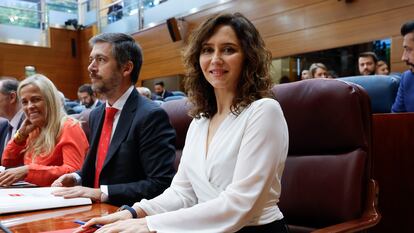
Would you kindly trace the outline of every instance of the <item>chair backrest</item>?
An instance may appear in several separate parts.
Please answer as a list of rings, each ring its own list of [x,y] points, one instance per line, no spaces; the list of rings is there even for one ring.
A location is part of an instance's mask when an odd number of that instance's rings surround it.
[[[340,80],[357,84],[363,87],[367,92],[371,100],[372,108],[372,113],[387,113],[391,112],[391,107],[395,100],[396,95],[399,87],[400,77],[395,75],[369,75],[367,76],[354,76],[350,77],[338,78]]]
[[[180,91],[171,91],[174,96],[184,96],[185,98],[186,94],[184,92]]]
[[[190,106],[188,102],[187,103],[187,98],[181,98],[181,99],[169,101],[162,104],[161,107],[167,112],[170,121],[172,125],[176,132],[176,141],[175,145],[176,149],[176,157],[174,166],[177,169],[181,158],[182,150],[184,146],[187,131],[192,118],[187,114]]]
[[[83,111],[77,114],[73,114],[70,116],[80,121],[81,122],[81,126],[89,142],[90,140],[90,130],[91,132],[89,125],[89,116],[92,109],[84,109]]]
[[[174,96],[171,96],[164,98],[164,101],[167,102],[172,100],[176,100],[185,98],[185,96],[181,96],[177,95],[178,96],[172,95]]]
[[[277,85],[272,89],[283,110],[289,129],[289,150],[282,180],[282,192],[280,202],[280,207],[293,232],[307,231],[339,223],[360,217],[364,209],[366,188],[370,174],[370,161],[371,115],[369,97],[363,89],[356,85],[335,80],[323,79],[311,79],[297,82]]]
[[[160,106],[165,103],[163,102],[165,101],[160,100],[153,100],[153,102]]]

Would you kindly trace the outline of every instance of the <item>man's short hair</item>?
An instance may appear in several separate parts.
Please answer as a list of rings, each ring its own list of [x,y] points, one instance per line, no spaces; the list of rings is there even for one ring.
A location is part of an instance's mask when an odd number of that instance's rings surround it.
[[[377,61],[378,63],[378,58],[376,54],[373,52],[363,52],[359,54],[358,58],[363,57],[371,57],[376,65]]]
[[[414,20],[410,21],[409,21],[403,24],[401,28],[401,35],[404,36],[409,33],[414,32]]]
[[[0,82],[4,83],[3,84],[0,90],[2,93],[6,94],[10,94],[12,92],[17,92],[18,84],[19,86],[19,81],[16,79],[12,77],[0,77]]]
[[[159,85],[163,87],[164,87],[164,82],[163,81],[159,81],[155,83],[155,85]]]
[[[133,64],[133,68],[131,74],[131,83],[134,84],[137,82],[139,74],[141,69],[143,57],[142,56],[142,51],[140,47],[133,37],[129,35],[122,33],[104,33],[96,35],[89,40],[89,44],[92,48],[96,43],[110,43],[112,46],[112,54],[116,60],[119,68],[130,60]]]
[[[82,93],[86,92],[87,93],[91,96],[94,94],[92,88],[91,84],[85,84],[81,85],[78,89],[78,93]]]

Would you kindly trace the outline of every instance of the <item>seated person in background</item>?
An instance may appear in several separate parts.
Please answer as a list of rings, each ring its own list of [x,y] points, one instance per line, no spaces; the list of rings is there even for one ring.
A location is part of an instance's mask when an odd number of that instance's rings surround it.
[[[401,34],[403,37],[403,54],[401,59],[409,66],[409,70],[405,71],[402,76],[396,98],[394,103],[392,107],[392,112],[414,112],[414,20],[404,23],[401,29]]]
[[[187,70],[187,77],[184,84],[192,106],[190,114],[195,118],[189,127],[180,165],[171,185],[163,194],[151,200],[143,200],[132,207],[122,206],[123,211],[91,220],[78,231],[86,230],[94,224],[106,224],[96,232],[276,232],[287,232],[282,213],[277,206],[281,190],[281,178],[288,150],[288,128],[280,106],[271,96],[271,80],[269,74],[271,53],[267,50],[259,33],[251,22],[239,13],[223,14],[208,19],[195,30],[189,40],[189,45],[184,54],[184,60]]]
[[[39,74],[35,74],[23,80],[20,84],[17,92],[23,108],[26,118],[12,140],[10,140],[4,152],[2,159],[3,166],[8,167],[12,167],[0,173],[0,186],[8,186],[15,182],[23,180],[41,186],[50,186],[55,179],[64,174],[73,172],[77,170],[81,167],[89,145],[85,135],[79,123],[75,120],[65,115],[62,110],[58,92],[56,88],[51,81],[44,76]]]
[[[322,63],[314,63],[310,66],[309,70],[309,74],[310,78],[327,78],[328,74],[328,70],[326,66]]]
[[[107,15],[108,17],[108,24],[115,22],[121,19],[122,19],[123,13],[122,9],[123,7],[119,4],[118,3],[111,5],[108,9]]]
[[[78,89],[78,93],[77,91],[78,98],[81,104],[85,106],[87,108],[92,109],[102,104],[96,97],[94,92],[93,92],[91,84],[82,84]]]
[[[309,79],[310,78],[309,75],[309,70],[302,70],[301,75],[301,80]]]
[[[389,72],[389,68],[386,62],[381,60],[377,62],[376,69],[376,73],[374,74],[381,75],[389,75],[390,71]]]
[[[152,198],[162,193],[170,184],[175,172],[173,164],[175,159],[175,132],[170,123],[167,113],[152,101],[139,95],[135,88],[142,63],[142,53],[140,47],[131,36],[121,33],[103,33],[91,38],[89,42],[92,48],[89,58],[88,72],[92,82],[92,89],[106,98],[106,103],[92,110],[89,117],[89,126],[91,130],[90,139],[91,146],[81,170],[75,173],[63,175],[54,182],[52,186],[62,186],[67,187],[58,190],[53,194],[67,198],[86,197],[98,202],[108,202],[115,205],[131,204],[144,198]]]
[[[150,89],[146,87],[136,87],[136,88],[140,95],[147,97],[148,99],[152,99],[152,95]]]
[[[162,81],[158,81],[160,82],[156,82],[154,86],[154,90],[156,94],[156,95],[160,96],[163,101],[166,97],[173,96],[173,94],[165,89],[164,86],[164,82]]]
[[[283,76],[282,76],[279,82],[281,84],[285,83],[289,83],[290,81],[289,77],[285,75]]]
[[[76,114],[76,111],[70,106],[66,104],[66,99],[64,95],[61,91],[58,91],[58,95],[60,100],[62,110],[67,114],[70,115]]]
[[[358,63],[359,71],[360,75],[374,75],[376,71],[376,66],[378,59],[375,53],[373,52],[362,52],[364,53],[360,53],[358,59]]]
[[[1,164],[1,158],[4,150],[8,142],[20,127],[22,123],[24,118],[24,114],[22,110],[20,102],[17,95],[17,90],[19,83],[15,78],[9,77],[0,77],[0,117],[7,119],[6,125],[0,133],[0,166]]]

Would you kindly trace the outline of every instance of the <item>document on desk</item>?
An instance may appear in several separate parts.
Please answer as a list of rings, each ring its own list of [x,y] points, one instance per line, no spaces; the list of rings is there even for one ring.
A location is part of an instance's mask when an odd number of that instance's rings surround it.
[[[56,208],[63,207],[83,205],[93,204],[90,198],[79,198],[65,199],[62,197],[56,197],[50,193],[54,190],[59,189],[59,187],[43,187],[41,188],[16,188],[0,189],[0,214],[19,212],[36,210]]]

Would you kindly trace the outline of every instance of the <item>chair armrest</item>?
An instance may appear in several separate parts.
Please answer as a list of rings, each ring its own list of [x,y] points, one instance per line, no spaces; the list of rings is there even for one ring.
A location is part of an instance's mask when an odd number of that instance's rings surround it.
[[[362,215],[359,219],[352,220],[342,223],[334,225],[313,231],[313,233],[336,233],[355,232],[370,228],[376,225],[380,221],[381,217],[380,213],[379,213],[377,208],[378,202],[378,193],[379,189],[378,185],[376,181],[371,178],[368,183],[367,197],[365,209]]]

